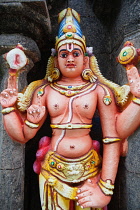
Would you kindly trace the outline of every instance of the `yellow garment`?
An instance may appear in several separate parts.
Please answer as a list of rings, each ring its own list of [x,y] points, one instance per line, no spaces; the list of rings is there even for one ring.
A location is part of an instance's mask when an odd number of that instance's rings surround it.
[[[101,164],[101,159],[95,150],[92,150],[82,157],[74,159],[68,159],[63,157],[56,153],[52,151],[49,151],[46,155],[44,160],[42,163],[42,167],[41,172],[43,176],[47,179],[48,177],[48,173],[55,176],[56,177],[60,180],[67,183],[78,183],[87,179],[95,176],[99,173]]]
[[[83,209],[81,207],[76,205],[76,196],[78,188],[76,187],[71,187],[70,184],[74,183],[78,183],[87,179],[95,176],[99,173],[101,161],[96,151],[92,149],[89,153],[84,156],[80,158],[74,159],[67,159],[59,155],[54,152],[50,151],[47,153],[45,158],[42,164],[42,167],[41,172],[39,176],[40,182],[40,194],[41,200],[42,210],[73,210],[73,207],[71,205],[71,200],[74,201],[74,210],[79,210]],[[69,169],[73,169],[73,166],[78,166],[74,168],[75,172],[71,175],[71,179],[68,173]],[[86,210],[102,210],[99,208],[83,208]],[[83,172],[83,168],[84,166],[84,170]]]

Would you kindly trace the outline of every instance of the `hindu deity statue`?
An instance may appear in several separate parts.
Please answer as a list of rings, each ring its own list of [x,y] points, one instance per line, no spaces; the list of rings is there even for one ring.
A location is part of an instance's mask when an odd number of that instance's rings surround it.
[[[110,201],[113,194],[114,185],[120,156],[120,152],[122,141],[134,131],[135,131],[140,124],[140,80],[138,72],[135,66],[139,53],[128,41],[117,59],[126,67],[128,77],[129,85],[120,86],[106,79],[100,72],[96,58],[93,54],[92,48],[87,48],[85,38],[80,28],[80,16],[75,10],[68,8],[59,13],[59,30],[56,39],[55,49],[52,50],[52,54],[48,61],[46,74],[44,79],[35,81],[28,85],[24,93],[18,93],[17,82],[17,75],[20,71],[27,63],[27,58],[21,45],[17,45],[17,47],[6,54],[6,58],[10,66],[8,85],[7,89],[3,90],[0,95],[0,101],[2,108],[3,120],[6,131],[13,140],[21,143],[25,143],[34,137],[44,122],[49,112],[51,121],[52,137],[43,137],[39,143],[39,148],[36,154],[36,160],[34,164],[34,171],[39,174],[40,195],[42,210],[79,210],[83,208],[97,210],[105,208]],[[101,157],[97,149],[96,142],[91,139],[90,134],[90,130],[92,126],[92,119],[96,109],[98,109],[101,121],[103,136],[103,157]],[[131,90],[131,101],[126,105],[130,94]],[[117,108],[125,106],[122,109]]]

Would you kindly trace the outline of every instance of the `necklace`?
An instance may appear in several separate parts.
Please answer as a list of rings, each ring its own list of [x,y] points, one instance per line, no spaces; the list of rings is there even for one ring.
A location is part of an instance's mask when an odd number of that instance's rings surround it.
[[[62,85],[55,82],[54,81],[54,85],[60,88],[67,90],[80,90],[86,86],[87,86],[92,83],[88,82],[84,84],[75,86],[69,85],[65,86],[67,85]]]
[[[93,86],[93,83],[88,83],[85,87],[85,83],[82,90],[82,87],[79,91],[78,87],[79,89],[79,86],[76,87],[76,86],[73,87],[72,85],[72,88],[68,88],[68,86],[64,86],[64,88],[61,87],[61,84],[59,87],[57,83],[57,86],[56,83],[51,83],[50,86],[55,90],[61,94],[66,96],[69,97],[76,95],[88,90],[89,89]]]

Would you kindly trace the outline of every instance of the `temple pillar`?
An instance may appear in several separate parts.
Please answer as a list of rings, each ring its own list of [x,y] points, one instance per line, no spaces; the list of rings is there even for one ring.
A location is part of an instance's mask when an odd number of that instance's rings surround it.
[[[30,82],[42,78],[45,73],[46,64],[39,62],[42,56],[44,60],[48,50],[50,51],[50,36],[51,26],[49,14],[46,1],[44,0],[17,0],[13,1],[7,0],[0,0],[0,14],[1,18],[0,25],[0,92],[1,91],[6,88],[7,83],[8,71],[8,66],[6,62],[3,57],[3,55],[13,48],[19,43],[25,48],[25,53],[29,60],[29,64],[19,78],[19,92]],[[26,145],[22,145],[11,140],[4,129],[2,119],[2,114],[0,114],[0,209],[7,210],[21,210],[25,209],[24,204],[25,196],[26,192],[25,177],[25,149]],[[32,70],[29,72],[30,68]]]
[[[1,191],[0,200],[0,209],[8,210],[9,209],[13,210],[14,209],[22,210],[24,202],[24,165],[25,167],[24,161],[25,157],[24,156],[24,151],[25,145],[12,141],[4,129],[3,122],[0,125],[0,193]],[[25,52],[29,60],[29,64],[19,78],[19,92],[27,85],[27,74],[30,69],[34,66],[34,63],[40,60],[40,52],[36,44],[31,38],[25,37],[21,35],[13,34],[9,35],[5,34],[6,35],[0,35],[0,54],[5,52],[7,52],[19,43],[25,48],[26,48]],[[1,85],[0,89],[2,90],[6,88],[7,84],[8,72],[8,65],[1,54],[0,64],[1,68],[0,74],[2,75],[0,83]],[[2,122],[2,115],[0,115],[0,122]]]

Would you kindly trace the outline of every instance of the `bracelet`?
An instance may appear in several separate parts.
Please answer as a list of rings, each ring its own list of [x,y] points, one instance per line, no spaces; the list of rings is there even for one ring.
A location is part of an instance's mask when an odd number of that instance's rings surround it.
[[[38,128],[39,126],[39,124],[37,124],[30,122],[27,120],[25,120],[25,123],[28,127],[33,128]]]
[[[114,184],[113,186],[112,181],[108,179],[105,181],[101,179],[100,179],[98,183],[98,185],[103,193],[108,196],[114,195],[113,194]]]
[[[102,138],[103,143],[108,144],[120,141],[122,140],[119,138],[108,137],[103,139]]]
[[[13,107],[6,107],[8,108],[4,108],[1,112],[3,115],[8,114],[16,109]]]
[[[103,186],[108,189],[111,190],[115,189],[114,188],[114,185],[113,185],[111,180],[109,179],[108,179],[105,181],[101,179],[99,181],[102,185]]]
[[[135,97],[132,99],[132,103],[133,102],[136,104],[140,105],[140,98]]]
[[[100,182],[98,182],[98,185],[103,193],[107,196],[109,196],[113,195],[113,190],[108,189],[102,186]]]

